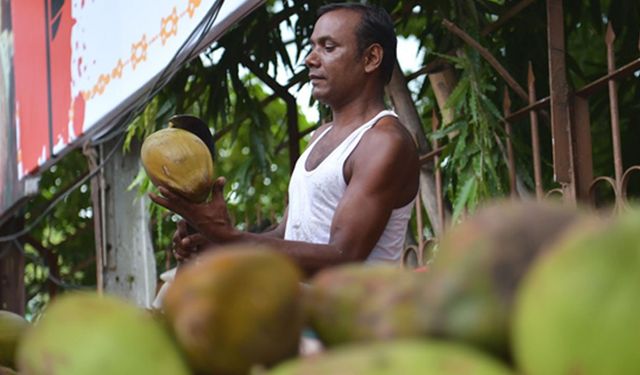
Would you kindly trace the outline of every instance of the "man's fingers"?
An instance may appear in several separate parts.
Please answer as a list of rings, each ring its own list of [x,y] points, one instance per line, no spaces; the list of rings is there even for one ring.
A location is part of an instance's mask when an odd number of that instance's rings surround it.
[[[189,259],[190,255],[190,253],[186,252],[183,251],[176,248],[176,249],[173,250],[173,254],[175,259],[180,262],[183,262]]]
[[[172,241],[174,245],[178,245],[182,239],[183,236],[180,235],[178,231],[175,231],[173,237],[172,236]]]
[[[166,188],[161,186],[157,188],[161,195],[150,193],[149,192],[149,196],[152,201],[164,207],[173,212],[183,216],[184,212],[190,212],[190,202],[189,202],[178,195],[173,193]]]
[[[163,196],[168,197],[171,195],[171,192],[167,189],[162,186],[158,186],[158,190]]]
[[[223,198],[223,190],[226,183],[226,178],[224,177],[218,177],[214,182],[212,189],[213,194],[213,198]]]
[[[158,190],[161,195],[171,202],[175,202],[176,205],[183,207],[190,204],[190,202],[182,197],[182,196],[171,191],[165,187],[159,185]]]
[[[177,233],[178,233],[182,236],[180,237],[185,237],[188,233],[188,225],[186,220],[182,219],[177,222]]]
[[[181,240],[188,235],[187,226],[187,222],[184,220],[179,220],[177,223],[176,228],[176,232],[175,230],[172,239],[172,241],[174,245],[179,245]]]
[[[152,192],[148,193],[149,198],[155,203],[168,209],[173,211],[171,207],[171,203],[165,198]]]
[[[199,252],[204,247],[211,242],[205,237],[199,234],[194,234],[186,237],[182,239],[180,243],[182,247],[195,251]]]

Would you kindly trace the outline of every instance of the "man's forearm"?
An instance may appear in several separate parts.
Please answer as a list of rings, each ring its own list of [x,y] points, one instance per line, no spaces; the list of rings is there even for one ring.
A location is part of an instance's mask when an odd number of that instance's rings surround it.
[[[279,237],[269,235],[269,232],[260,234],[245,232],[238,232],[235,237],[235,242],[253,243],[267,246],[288,256],[308,275],[312,275],[321,269],[343,263],[358,260],[351,256],[334,245],[318,244],[314,244],[305,242],[285,240]]]
[[[257,233],[257,235],[262,237],[269,238],[284,239],[284,234],[282,230],[278,227],[274,228],[274,229],[260,233]]]

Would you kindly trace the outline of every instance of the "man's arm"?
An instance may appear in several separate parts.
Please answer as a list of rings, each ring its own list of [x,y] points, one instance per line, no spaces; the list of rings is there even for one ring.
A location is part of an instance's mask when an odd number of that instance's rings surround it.
[[[172,240],[173,244],[173,253],[175,258],[180,262],[184,262],[194,255],[211,246],[216,245],[216,243],[199,233],[189,233],[187,221],[185,219],[178,221]],[[287,218],[288,216],[288,208],[287,206],[283,218],[274,229],[260,233],[258,234],[265,237],[284,239]]]
[[[401,129],[396,128],[401,124],[394,120],[395,124],[384,121],[368,132],[347,162],[345,168],[348,181],[347,189],[337,208],[331,227],[330,239],[328,245],[322,245],[288,241],[274,241],[267,243],[251,234],[239,233],[236,240],[257,242],[269,245],[291,256],[307,272],[312,273],[322,268],[340,263],[365,260],[383,233],[393,209],[406,205],[413,200],[417,191],[419,167],[417,151],[410,137]]]
[[[199,233],[189,234],[186,229],[186,222],[180,221],[178,224],[173,236],[174,250],[174,254],[179,261],[188,259],[192,255],[198,253],[203,248],[214,243]],[[288,215],[288,206],[284,213],[283,218],[276,228],[259,234],[262,236],[267,237],[284,239],[285,232]],[[329,125],[330,124],[323,124],[314,131],[311,136],[310,143],[314,142],[320,134],[324,132]]]
[[[303,269],[310,275],[323,268],[341,263],[365,260],[383,232],[393,209],[402,204],[407,186],[411,187],[414,174],[412,169],[417,169],[417,153],[411,140],[407,148],[407,139],[395,129],[394,125],[386,126],[380,124],[369,132],[349,159],[345,168],[349,184],[332,220],[330,240],[328,244],[317,244],[295,241],[287,241],[280,238],[239,231],[231,225],[222,193],[223,181],[217,181],[215,185],[212,200],[204,204],[194,204],[186,201],[164,189],[160,189],[163,196],[150,195],[153,201],[183,216],[201,233],[216,243],[248,242],[267,245],[290,256]],[[417,177],[415,183],[417,190]]]
[[[285,232],[287,219],[288,217],[288,206],[285,210],[284,214],[282,219],[274,229],[260,233],[258,234],[261,236],[273,238],[277,238],[284,239]]]

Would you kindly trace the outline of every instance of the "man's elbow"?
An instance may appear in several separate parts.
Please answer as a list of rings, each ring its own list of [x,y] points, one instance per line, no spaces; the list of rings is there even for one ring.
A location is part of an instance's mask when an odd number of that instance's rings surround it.
[[[355,251],[352,249],[347,250],[343,248],[337,248],[339,255],[339,263],[349,263],[364,262],[368,256],[371,251]]]

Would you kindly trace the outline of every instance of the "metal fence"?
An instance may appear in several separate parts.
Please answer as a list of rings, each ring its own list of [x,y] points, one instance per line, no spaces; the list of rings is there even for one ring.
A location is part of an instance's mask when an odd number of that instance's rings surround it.
[[[622,155],[618,92],[618,81],[626,79],[638,79],[633,74],[640,69],[640,56],[621,67],[616,66],[613,44],[616,38],[612,25],[608,25],[604,40],[606,45],[607,69],[606,74],[576,90],[572,90],[567,81],[565,51],[564,14],[562,0],[547,0],[547,26],[549,81],[550,94],[542,98],[536,97],[535,78],[530,62],[528,72],[528,86],[526,91],[519,87],[503,68],[495,65],[498,61],[486,55],[487,51],[452,24],[444,25],[479,51],[510,86],[504,92],[503,108],[504,126],[506,138],[506,152],[511,196],[518,196],[516,185],[517,175],[516,156],[511,138],[513,127],[518,126],[527,118],[531,133],[532,171],[536,199],[541,200],[558,195],[566,204],[598,206],[597,191],[608,188],[614,199],[610,206],[614,213],[622,209],[628,204],[628,190],[630,179],[634,172],[640,172],[640,165],[633,165],[624,169]],[[592,134],[589,99],[602,90],[608,90],[614,176],[594,176],[593,165]],[[541,114],[549,119],[554,181],[556,185],[552,187],[544,186],[539,119]],[[420,209],[416,209],[419,244],[407,247],[403,256],[403,264],[411,266],[422,265],[427,256],[425,250],[434,239],[420,238],[423,222]],[[422,157],[422,162],[434,162],[434,176],[438,198],[438,219],[444,228],[445,220],[442,192],[442,179],[439,169],[439,154],[442,150],[437,141],[432,141],[432,152]],[[529,103],[524,107],[513,110],[510,96],[512,92]],[[432,121],[433,131],[437,130],[440,124],[434,111]],[[416,207],[421,207],[418,201]]]

